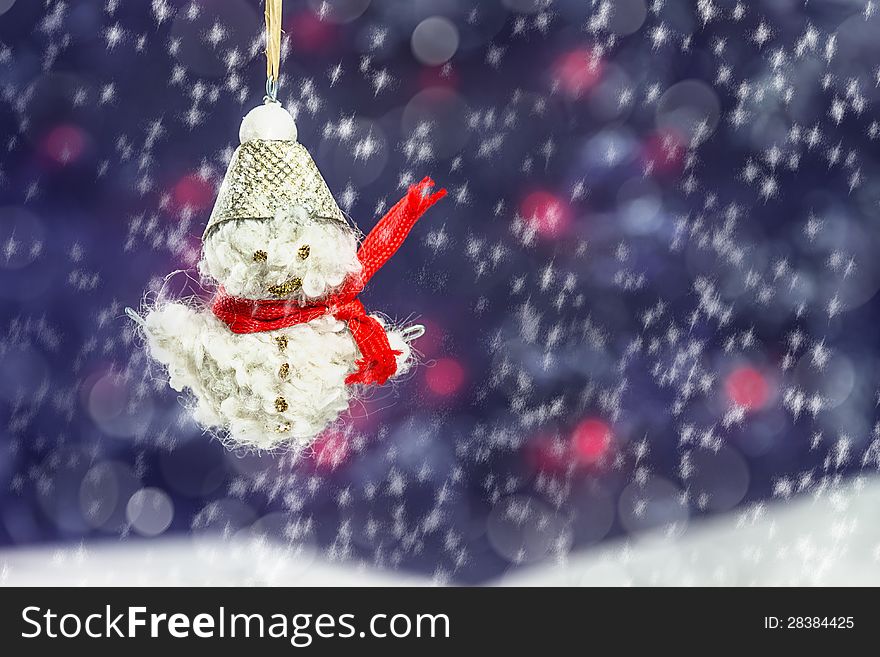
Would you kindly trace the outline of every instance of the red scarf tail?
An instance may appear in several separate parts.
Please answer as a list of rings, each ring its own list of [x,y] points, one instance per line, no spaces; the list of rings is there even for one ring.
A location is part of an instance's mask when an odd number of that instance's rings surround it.
[[[435,184],[431,178],[426,177],[419,183],[410,187],[407,195],[388,211],[367,236],[359,249],[358,256],[363,265],[362,286],[366,284],[372,277],[394,254],[400,247],[417,221],[429,208],[446,195],[445,188],[429,195],[429,191]]]

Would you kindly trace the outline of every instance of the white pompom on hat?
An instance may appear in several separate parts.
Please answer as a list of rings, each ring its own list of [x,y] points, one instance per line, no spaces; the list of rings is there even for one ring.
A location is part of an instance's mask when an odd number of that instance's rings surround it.
[[[279,102],[269,102],[250,111],[244,118],[241,125],[239,135],[241,144],[256,140],[289,141],[296,141],[298,136],[297,128],[294,118]]]

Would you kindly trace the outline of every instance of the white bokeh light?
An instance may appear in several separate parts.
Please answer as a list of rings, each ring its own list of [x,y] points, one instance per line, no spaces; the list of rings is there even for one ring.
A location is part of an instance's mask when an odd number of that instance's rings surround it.
[[[676,134],[689,141],[695,139],[700,143],[714,132],[721,115],[720,101],[715,91],[705,82],[695,79],[687,79],[673,85],[665,91],[658,102],[656,120],[658,128],[662,131]]]
[[[459,32],[453,23],[444,17],[435,16],[427,18],[418,24],[412,34],[411,43],[412,50],[416,58],[424,64],[434,66],[442,64],[452,58],[458,48],[459,42]]]
[[[126,510],[126,516],[133,529],[139,534],[150,537],[159,535],[166,531],[172,522],[174,514],[174,507],[171,498],[163,491],[157,488],[142,488],[133,494],[129,499]]]
[[[647,16],[647,8],[644,0],[612,0],[611,4],[611,15],[609,21],[609,29],[615,34],[622,36],[633,34],[641,28],[644,23]]]

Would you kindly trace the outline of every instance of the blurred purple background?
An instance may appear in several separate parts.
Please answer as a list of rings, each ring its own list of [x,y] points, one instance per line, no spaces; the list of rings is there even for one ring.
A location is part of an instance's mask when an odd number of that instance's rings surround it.
[[[194,268],[205,222],[245,113],[261,101],[265,77],[261,4],[256,0],[0,1],[0,543],[11,545],[209,532],[272,536],[295,550],[308,543],[329,557],[421,572],[441,582],[480,582],[518,566],[556,559],[607,538],[655,528],[677,535],[705,514],[761,509],[766,501],[835,490],[843,479],[880,468],[880,432],[877,428],[880,166],[880,19],[876,3],[858,0],[737,2],[530,0],[307,0],[285,2],[285,52],[280,100],[296,115],[300,133],[341,204],[365,232],[412,181],[429,174],[450,191],[362,296],[368,308],[426,324],[422,364],[408,380],[376,391],[306,457],[230,453],[195,426],[160,372],[150,365],[123,309],[157,290],[168,272]],[[180,272],[165,287],[184,295],[199,287]]]

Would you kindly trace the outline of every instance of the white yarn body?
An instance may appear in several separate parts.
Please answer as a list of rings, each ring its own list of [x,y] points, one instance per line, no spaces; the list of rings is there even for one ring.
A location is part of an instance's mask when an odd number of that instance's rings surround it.
[[[194,403],[194,419],[204,427],[226,432],[234,444],[262,449],[271,449],[286,444],[305,447],[349,407],[355,389],[345,384],[345,378],[355,370],[355,361],[361,356],[345,323],[328,316],[281,330],[249,334],[235,334],[209,311],[194,309],[181,303],[169,302],[160,305],[146,317],[146,332],[151,356],[167,368],[170,386],[177,391],[190,390]],[[388,330],[388,338],[392,348],[401,352],[397,359],[399,375],[408,367],[411,351],[398,330]],[[281,379],[278,372],[284,362],[290,367],[288,377]],[[281,413],[274,403],[281,396],[289,407]],[[286,348],[280,352],[277,337],[287,338]]]

